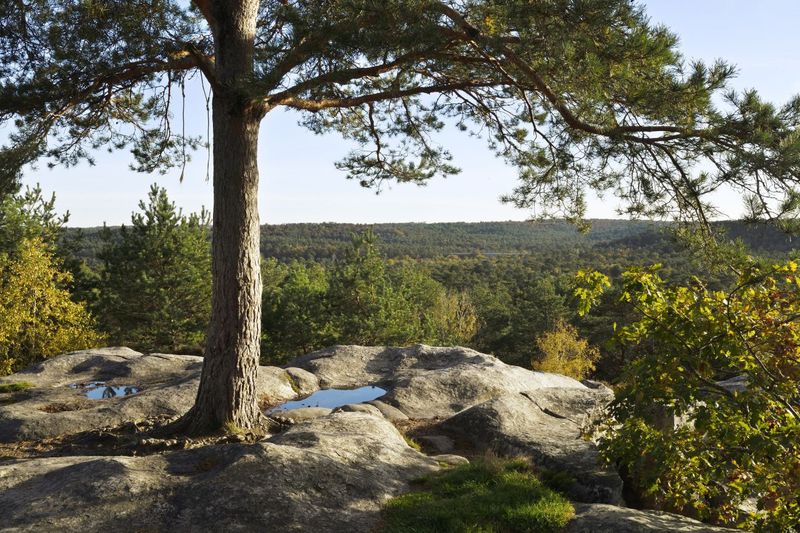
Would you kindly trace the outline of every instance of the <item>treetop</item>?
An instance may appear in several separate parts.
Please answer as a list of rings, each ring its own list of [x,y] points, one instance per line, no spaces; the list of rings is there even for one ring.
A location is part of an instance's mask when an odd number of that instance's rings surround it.
[[[179,164],[202,140],[186,136],[171,120],[171,110],[187,80],[198,73],[216,96],[239,100],[256,120],[279,106],[302,111],[302,123],[316,132],[336,130],[359,146],[337,165],[367,187],[391,180],[421,183],[434,176],[457,173],[448,151],[436,142],[435,134],[448,123],[484,138],[498,155],[519,169],[520,184],[506,199],[540,214],[582,219],[588,188],[622,197],[626,214],[704,220],[715,213],[706,195],[729,186],[745,197],[751,217],[780,220],[797,215],[800,148],[797,131],[800,103],[796,98],[781,107],[762,101],[754,90],[736,94],[728,85],[736,70],[722,60],[709,65],[685,60],[677,48],[677,37],[664,27],[652,24],[640,4],[631,0],[549,0],[545,1],[429,0],[196,0],[190,4],[175,0],[14,0],[15,7],[0,15],[0,123],[13,127],[8,144],[0,153],[2,184],[12,185],[25,165],[44,158],[50,164],[75,164],[100,147],[132,149],[135,169],[148,172]]]

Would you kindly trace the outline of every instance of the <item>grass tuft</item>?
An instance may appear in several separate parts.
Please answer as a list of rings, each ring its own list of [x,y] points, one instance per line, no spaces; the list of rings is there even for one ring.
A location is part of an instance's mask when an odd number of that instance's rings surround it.
[[[557,532],[563,529],[574,515],[574,509],[566,498],[545,486],[534,474],[527,462],[520,460],[505,460],[488,458],[452,468],[438,475],[429,477],[420,484],[418,491],[399,496],[389,501],[384,511],[386,531],[392,533],[408,532],[423,533],[498,533],[502,532],[517,533]]]
[[[33,387],[34,386],[31,382],[22,381],[20,382],[15,382],[4,384],[0,384],[0,393],[6,393],[22,391]]]
[[[227,421],[223,426],[222,430],[224,434],[233,435],[244,435],[247,431],[231,421]]]
[[[287,372],[284,373],[288,383],[292,389],[295,394],[300,395],[301,391],[300,387],[293,377]]]
[[[403,433],[403,437],[406,442],[408,446],[417,451],[420,452],[422,451],[421,445],[415,440],[411,437],[404,434]]]

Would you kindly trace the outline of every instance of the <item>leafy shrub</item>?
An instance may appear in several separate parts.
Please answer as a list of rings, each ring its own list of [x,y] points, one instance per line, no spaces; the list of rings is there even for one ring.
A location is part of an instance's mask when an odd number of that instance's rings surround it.
[[[540,357],[532,361],[533,368],[538,371],[562,374],[580,380],[588,377],[595,367],[595,363],[600,355],[599,350],[580,337],[576,328],[563,321],[559,321],[553,330],[546,333],[537,339],[536,343],[540,353]]]
[[[59,262],[40,238],[25,238],[19,245],[15,257],[0,254],[0,332],[0,375],[9,374],[44,358],[65,352],[96,346],[103,339],[95,330],[95,324],[84,304],[71,301],[69,292],[64,288],[71,282],[71,275],[59,269]]]
[[[609,425],[600,446],[604,456],[627,471],[640,491],[664,507],[692,512],[706,520],[764,531],[795,532],[800,521],[800,326],[800,279],[796,262],[768,267],[749,266],[740,271],[739,280],[730,291],[710,290],[696,277],[688,286],[668,286],[657,274],[657,267],[626,272],[622,297],[633,304],[640,319],[618,332],[623,343],[640,347],[640,355],[627,366],[623,383],[611,408],[615,421]],[[683,420],[677,427],[663,425],[663,413]],[[756,512],[743,511],[743,504],[752,497],[758,502]],[[662,413],[660,422],[653,414],[654,409]]]

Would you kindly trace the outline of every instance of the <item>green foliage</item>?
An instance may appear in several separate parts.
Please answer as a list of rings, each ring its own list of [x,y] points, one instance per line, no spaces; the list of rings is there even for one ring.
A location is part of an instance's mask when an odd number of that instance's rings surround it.
[[[574,295],[579,299],[578,313],[581,317],[588,313],[592,306],[597,305],[600,296],[606,288],[610,287],[610,282],[609,278],[600,272],[579,270],[576,276],[576,286],[574,290]]]
[[[620,219],[610,220],[592,219],[590,232],[582,234],[573,225],[563,221],[488,222],[470,223],[389,223],[369,225],[337,223],[318,223],[263,225],[261,232],[261,254],[287,262],[294,260],[314,260],[322,262],[345,255],[351,246],[351,235],[372,229],[382,244],[381,250],[387,258],[413,257],[420,259],[444,258],[472,260],[522,260],[533,262],[548,270],[556,266],[566,270],[574,269],[576,263],[596,268],[623,258],[638,264],[652,263],[657,259],[665,263],[687,259],[683,244],[686,239],[675,240],[675,233],[688,238],[695,235],[686,227],[664,222]],[[796,242],[789,236],[770,225],[735,221],[712,223],[715,235],[743,241],[749,251],[765,255],[782,254],[795,249]],[[91,255],[91,242],[87,242],[87,256]]]
[[[16,255],[19,245],[25,239],[39,238],[45,243],[59,260],[61,269],[68,271],[72,277],[68,287],[74,300],[88,302],[94,301],[96,294],[96,273],[91,270],[79,254],[85,246],[81,230],[71,230],[64,227],[69,218],[69,213],[60,216],[55,213],[55,193],[48,198],[42,195],[41,188],[37,185],[17,194],[0,197],[0,253]]]
[[[216,0],[200,11],[183,1],[166,0],[145,6],[135,2],[30,0],[0,17],[4,45],[0,50],[0,124],[9,126],[10,144],[0,151],[0,191],[10,188],[25,165],[43,157],[51,164],[75,164],[100,147],[131,150],[138,170],[150,172],[187,161],[185,150],[199,144],[170,125],[171,100],[192,73],[201,72],[217,96],[235,100],[262,115],[281,106],[307,112],[302,123],[315,132],[336,131],[359,146],[337,165],[364,186],[378,186],[387,180],[418,183],[457,171],[448,152],[431,138],[448,123],[485,138],[490,148],[519,170],[520,184],[506,199],[541,216],[556,214],[577,222],[584,216],[586,190],[615,191],[629,213],[705,219],[707,195],[727,184],[747,197],[752,217],[790,219],[798,210],[797,180],[800,152],[796,131],[800,116],[800,98],[778,107],[762,100],[755,91],[737,93],[728,86],[737,69],[721,61],[710,64],[686,61],[678,49],[678,36],[651,22],[640,3],[627,0],[592,0],[576,2],[394,0],[377,4],[372,0],[252,3],[236,19],[253,27],[251,35],[237,35],[235,30],[211,31],[228,19],[215,20]],[[250,61],[228,65],[218,53],[221,48],[251,45]],[[241,83],[226,84],[229,74]]]
[[[24,381],[19,382],[14,382],[10,383],[0,384],[0,393],[5,393],[16,392],[26,390],[33,387],[32,383]]]
[[[404,297],[403,293],[414,289],[406,283],[409,270],[390,277],[385,261],[378,252],[374,234],[369,230],[361,236],[354,236],[352,247],[344,260],[335,263],[331,277],[329,292],[330,296],[332,319],[336,326],[336,339],[349,339],[358,344],[404,344],[410,329],[417,326],[418,319],[414,321],[412,303]]]
[[[576,328],[565,322],[558,322],[553,330],[547,332],[535,341],[540,352],[539,357],[532,361],[533,368],[538,371],[562,374],[580,380],[587,378],[595,368],[595,364],[600,355],[599,350],[580,337]]]
[[[55,194],[48,199],[42,196],[42,190],[38,185],[32,188],[27,188],[24,193],[0,197],[0,254],[15,255],[24,239],[40,238],[47,245],[53,247],[58,244],[62,233],[62,228],[68,219],[68,213],[60,217],[55,213]]]
[[[730,291],[710,290],[697,278],[686,286],[668,286],[653,267],[626,272],[622,297],[636,308],[640,319],[618,331],[622,342],[639,347],[639,356],[632,361],[611,410],[616,421],[608,427],[601,444],[603,455],[625,469],[641,491],[660,504],[675,509],[691,509],[705,519],[768,531],[794,531],[800,520],[800,405],[800,281],[794,261],[771,267],[750,266],[741,271],[738,282]],[[739,508],[747,498],[756,498],[759,510],[751,514]],[[677,428],[663,423],[665,415],[682,421]]]
[[[334,333],[330,320],[329,304],[327,297],[329,282],[327,270],[320,264],[305,265],[296,261],[286,266],[273,259],[266,259],[262,264],[263,295],[262,302],[262,357],[272,362],[285,361],[292,357],[304,354],[333,343]]]
[[[630,265],[663,262],[662,276],[671,281],[683,282],[700,273],[710,287],[724,287],[731,277],[729,273],[713,273],[684,248],[685,240],[674,241],[665,224],[618,220],[594,220],[591,233],[582,236],[564,222],[445,224],[381,224],[373,226],[385,264],[384,273],[399,269],[416,270],[440,283],[446,290],[441,299],[451,301],[427,309],[427,316],[443,315],[430,321],[435,324],[452,323],[444,329],[456,335],[447,336],[444,331],[427,336],[443,344],[464,344],[487,353],[493,353],[505,361],[527,367],[538,354],[533,340],[552,329],[559,320],[570,321],[578,328],[580,335],[602,351],[594,376],[613,383],[620,379],[622,365],[634,355],[634,347],[608,343],[613,324],[626,324],[634,318],[630,304],[619,301],[617,284],[596,301],[595,312],[576,319],[577,303],[573,273],[576,268],[596,268],[615,280]],[[301,224],[262,227],[262,250],[268,257],[262,265],[264,319],[262,352],[275,362],[337,342],[328,293],[334,262],[340,263],[352,253],[352,230],[364,230],[364,226],[344,224]],[[723,225],[728,236],[743,239],[749,253],[757,253],[777,260],[786,258],[794,243],[768,226],[730,223]],[[90,264],[98,265],[99,229],[87,228],[80,257]],[[459,310],[471,309],[462,316],[476,316],[475,335],[457,329],[471,323],[458,317]]]
[[[477,322],[473,305],[465,294],[447,291],[418,266],[409,262],[391,265],[378,253],[375,234],[367,232],[360,236],[354,236],[351,249],[343,259],[336,261],[328,268],[316,263],[306,265],[295,262],[285,266],[273,260],[266,260],[262,267],[264,283],[264,300],[262,353],[265,359],[276,362],[332,344],[405,345],[420,342],[434,344],[466,344],[474,334]]]
[[[512,460],[486,459],[449,469],[439,475],[424,479],[419,491],[399,496],[389,501],[384,512],[386,532],[475,533],[509,532],[528,533],[558,531],[565,527],[574,514],[574,509],[568,500],[544,486],[537,478],[524,461]]]
[[[0,375],[9,374],[47,357],[68,351],[97,346],[103,338],[95,332],[94,323],[84,305],[72,301],[66,288],[71,280],[71,275],[59,269],[60,262],[40,238],[24,238],[19,244],[15,255],[0,254],[0,327]]]
[[[153,185],[150,190],[147,203],[139,202],[140,212],[132,214],[130,227],[123,226],[118,235],[106,234],[106,245],[101,254],[104,268],[101,273],[101,294],[96,306],[98,318],[114,343],[128,345],[142,350],[193,353],[200,354],[210,310],[211,280],[209,234],[209,217],[207,212],[185,216],[169,200],[165,190]]]

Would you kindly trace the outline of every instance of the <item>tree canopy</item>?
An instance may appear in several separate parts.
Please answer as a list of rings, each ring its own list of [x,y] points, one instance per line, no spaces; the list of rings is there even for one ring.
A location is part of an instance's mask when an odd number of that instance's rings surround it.
[[[1,153],[5,184],[26,163],[45,157],[53,164],[70,164],[91,156],[92,147],[132,147],[137,170],[150,171],[180,162],[186,146],[197,144],[170,125],[169,114],[177,95],[172,88],[200,70],[214,91],[234,91],[260,115],[281,106],[307,111],[302,122],[316,131],[337,130],[361,146],[339,163],[349,176],[371,186],[388,179],[417,182],[458,171],[431,135],[448,121],[483,134],[497,153],[520,169],[521,184],[508,198],[523,207],[539,205],[547,212],[581,216],[585,187],[614,192],[626,199],[630,213],[703,215],[703,196],[726,183],[748,196],[753,216],[780,216],[796,212],[799,147],[796,131],[800,109],[797,98],[780,108],[762,101],[755,92],[735,93],[727,87],[736,70],[722,61],[710,65],[686,61],[677,50],[677,37],[664,27],[651,24],[641,6],[632,0],[465,1],[408,0],[266,1],[169,1],[132,2],[109,0],[16,0],[0,19],[0,121],[15,125],[11,144]],[[252,67],[232,81],[221,80],[216,67],[221,42],[236,38],[221,27],[239,8],[252,10]]]

